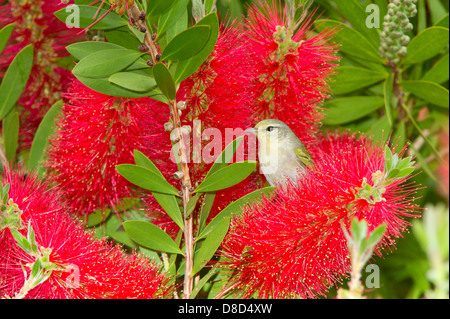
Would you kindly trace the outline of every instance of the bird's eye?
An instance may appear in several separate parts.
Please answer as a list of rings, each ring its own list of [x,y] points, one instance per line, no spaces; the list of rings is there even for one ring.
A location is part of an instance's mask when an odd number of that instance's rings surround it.
[[[268,128],[267,126],[267,131],[271,132],[272,130],[273,132],[274,127],[273,126],[269,126]]]

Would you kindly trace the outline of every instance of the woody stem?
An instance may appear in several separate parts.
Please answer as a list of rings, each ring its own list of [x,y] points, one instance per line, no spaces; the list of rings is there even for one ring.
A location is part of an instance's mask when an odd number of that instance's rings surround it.
[[[184,212],[187,212],[187,204],[191,197],[191,187],[192,187],[185,144],[181,128],[181,123],[177,107],[177,102],[175,99],[168,102],[175,132],[178,138],[178,153],[181,163],[181,168],[183,175],[181,182],[182,188],[182,196]],[[184,220],[185,259],[185,271],[183,297],[185,299],[189,298],[193,287],[193,279],[191,276],[193,265],[193,217],[184,215]],[[141,19],[141,12],[137,6],[138,5],[134,2],[130,9],[130,14],[140,30],[146,30],[144,39],[144,43],[148,48],[147,52],[150,56],[154,64],[158,62],[157,58],[158,50],[156,45],[150,33],[147,28],[146,19]]]
[[[141,12],[138,7],[135,1],[132,6],[128,9],[130,9],[130,14],[137,25],[139,29],[141,29],[145,28],[146,32],[145,31],[144,41],[148,49],[147,53],[149,54],[151,58],[153,63],[157,63],[156,55],[158,54],[158,50],[154,41],[152,40],[151,35],[148,29],[147,30],[146,20],[141,20],[140,18]]]
[[[193,283],[193,279],[191,276],[193,265],[193,222],[192,213],[190,216],[186,216],[188,202],[191,198],[191,187],[192,187],[186,149],[181,127],[181,123],[178,112],[176,99],[169,102],[170,109],[174,125],[174,129],[177,135],[178,143],[178,153],[180,160],[183,177],[181,182],[182,188],[182,192],[183,206],[185,214],[184,219],[184,229],[185,251],[185,271],[183,295],[183,299],[188,299],[192,291]]]

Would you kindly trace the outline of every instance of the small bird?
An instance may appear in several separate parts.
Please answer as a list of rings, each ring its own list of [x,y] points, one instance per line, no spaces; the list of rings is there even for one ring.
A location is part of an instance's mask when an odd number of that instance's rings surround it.
[[[247,132],[256,134],[259,145],[258,154],[261,172],[263,173],[271,186],[281,185],[285,185],[288,178],[296,185],[299,173],[304,172],[307,167],[312,167],[313,161],[310,155],[299,138],[294,133],[284,122],[276,119],[268,119],[260,122],[253,128],[245,130]]]

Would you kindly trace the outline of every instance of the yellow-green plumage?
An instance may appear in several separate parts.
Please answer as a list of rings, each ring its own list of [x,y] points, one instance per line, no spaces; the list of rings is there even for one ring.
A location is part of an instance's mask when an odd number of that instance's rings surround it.
[[[261,171],[265,176],[270,185],[274,186],[279,185],[283,185],[289,179],[296,184],[301,172],[305,172],[306,168],[313,166],[313,160],[301,141],[285,123],[279,120],[271,119],[260,121],[253,129],[248,129],[247,132],[251,132],[256,134],[259,146],[258,153]]]

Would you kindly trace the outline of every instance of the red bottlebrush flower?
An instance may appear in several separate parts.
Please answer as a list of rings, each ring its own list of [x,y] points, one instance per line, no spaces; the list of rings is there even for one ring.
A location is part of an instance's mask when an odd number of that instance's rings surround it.
[[[147,154],[146,144],[148,129],[153,124],[151,117],[158,111],[150,108],[150,98],[127,98],[113,97],[98,93],[86,87],[78,81],[74,81],[66,95],[68,100],[62,111],[62,118],[57,123],[56,133],[52,140],[46,165],[50,168],[49,178],[53,181],[62,192],[63,198],[71,211],[81,215],[87,215],[98,208],[115,207],[120,199],[131,196],[131,184],[122,177],[115,169],[116,165],[126,163],[134,163],[133,151],[136,149]]]
[[[54,16],[54,12],[66,6],[61,0],[18,1],[14,0],[0,6],[0,28],[13,22],[15,23],[13,32],[6,47],[3,51],[0,60],[0,77],[3,77],[6,70],[17,53],[27,45],[32,43],[34,51],[33,65],[29,81],[18,102],[18,109],[20,113],[20,140],[19,144],[21,148],[30,148],[34,134],[40,122],[48,109],[61,98],[62,91],[69,83],[72,74],[58,65],[58,59],[68,54],[64,47],[80,39],[76,29],[70,29]]]
[[[360,190],[362,186],[384,169],[384,153],[381,147],[372,143],[369,139],[348,133],[339,134],[335,133],[322,137],[311,153],[315,161],[315,167],[300,179],[297,186],[292,183],[286,188],[278,188],[273,198],[268,198],[247,208],[242,216],[232,221],[230,230],[222,246],[222,253],[226,260],[221,266],[232,270],[230,285],[227,289],[242,297],[277,298],[287,298],[292,297],[313,298],[326,293],[331,286],[337,283],[349,272],[351,264],[345,236],[341,227],[349,227],[353,217],[366,220],[370,231],[384,222],[388,226],[381,243],[377,246],[376,253],[381,256],[382,247],[391,247],[409,224],[404,217],[416,217],[417,208],[412,202],[412,196],[417,187],[412,183],[407,183],[408,177],[399,178],[389,184],[380,193],[382,198],[362,197]]]
[[[72,218],[63,211],[57,192],[48,189],[48,184],[39,182],[34,174],[24,176],[24,172],[6,172],[2,180],[3,187],[9,183],[9,200],[6,206],[16,205],[16,216],[6,215],[7,210],[2,210],[0,217],[0,297],[40,298],[156,298],[170,296],[171,287],[165,287],[168,281],[149,260],[133,254],[128,256],[122,252],[119,246],[113,246],[104,240],[95,240],[93,232],[85,231],[80,221]],[[32,278],[31,268],[38,258],[47,272],[51,270],[49,277],[37,286],[26,289],[31,281],[26,281],[24,271],[28,279]],[[26,237],[30,231],[29,222],[35,234],[36,252],[28,252],[22,249],[12,235],[12,231],[18,231]]]
[[[328,42],[332,33],[325,31],[313,36],[309,32],[312,26],[312,14],[308,15],[298,22],[293,18],[294,10],[286,7],[282,10],[278,2],[274,0],[274,4],[262,3],[251,6],[248,11],[247,27],[245,36],[247,50],[256,65],[255,89],[254,116],[257,122],[264,119],[273,118],[281,120],[286,123],[303,142],[307,144],[311,143],[323,116],[319,104],[328,97],[329,89],[326,79],[332,74],[338,60],[335,54],[336,46]]]

